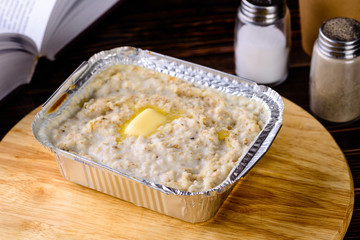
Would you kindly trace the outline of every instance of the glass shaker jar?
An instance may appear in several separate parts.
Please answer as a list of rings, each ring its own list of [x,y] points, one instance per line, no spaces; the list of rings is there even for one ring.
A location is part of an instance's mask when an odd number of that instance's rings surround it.
[[[315,42],[311,61],[310,78],[310,108],[314,115],[330,122],[341,123],[349,122],[355,120],[360,117],[360,22],[350,18],[333,18],[326,21],[320,26],[318,39]]]
[[[291,42],[290,12],[284,0],[242,0],[237,15],[235,31],[235,58],[236,74],[244,78],[252,80],[260,84],[272,85],[276,85],[286,80],[288,73],[288,59]]]

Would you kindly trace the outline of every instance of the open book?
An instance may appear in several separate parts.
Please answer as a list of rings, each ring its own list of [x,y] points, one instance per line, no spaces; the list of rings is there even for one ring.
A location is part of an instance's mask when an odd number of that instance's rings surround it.
[[[53,60],[58,52],[100,17],[121,0],[19,0],[15,1],[11,0],[0,0],[0,100],[17,87],[23,84],[30,82],[38,58],[44,56],[49,59]]]

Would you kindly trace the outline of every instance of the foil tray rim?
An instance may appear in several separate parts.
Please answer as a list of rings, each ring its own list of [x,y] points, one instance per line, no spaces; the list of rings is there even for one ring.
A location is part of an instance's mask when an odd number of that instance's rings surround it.
[[[215,193],[224,192],[240,179],[246,175],[262,157],[267,151],[274,140],[282,125],[282,116],[284,109],[284,104],[280,95],[270,88],[242,78],[210,68],[150,51],[132,47],[126,46],[109,50],[105,50],[95,54],[86,61],[81,64],[44,104],[41,111],[37,113],[33,121],[32,126],[33,136],[44,146],[53,152],[94,167],[103,168],[131,179],[167,194],[172,194],[184,196],[199,195],[212,195]],[[39,134],[39,128],[49,116],[54,117],[58,115],[62,111],[49,114],[45,114],[49,109],[60,96],[66,92],[73,95],[74,91],[73,85],[80,84],[89,80],[88,74],[90,73],[90,78],[114,63],[134,64],[173,76],[188,81],[223,91],[227,93],[241,95],[258,100],[266,104],[269,112],[269,120],[252,145],[242,157],[224,182],[210,190],[198,192],[189,192],[167,187],[163,185],[136,178],[110,168],[106,166],[56,148]],[[171,71],[174,66],[180,66],[181,70],[177,70]],[[160,68],[166,64],[170,64],[169,68]],[[202,78],[196,79],[196,75],[200,75]]]

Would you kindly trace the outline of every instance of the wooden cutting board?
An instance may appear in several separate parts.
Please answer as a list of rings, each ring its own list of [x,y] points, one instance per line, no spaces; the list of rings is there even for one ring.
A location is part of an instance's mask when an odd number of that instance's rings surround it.
[[[5,137],[0,144],[0,239],[188,239],[342,239],[345,234],[352,215],[354,200],[353,180],[346,159],[331,136],[322,125],[309,114],[293,103],[285,99],[285,108],[283,126],[277,138],[266,155],[234,189],[215,217],[204,223],[193,224],[169,217],[70,182],[61,177],[52,153],[43,148],[32,136],[31,125],[36,109],[17,124]]]

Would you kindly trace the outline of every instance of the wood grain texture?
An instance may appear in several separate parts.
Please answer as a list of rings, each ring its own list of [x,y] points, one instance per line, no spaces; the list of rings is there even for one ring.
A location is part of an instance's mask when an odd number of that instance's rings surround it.
[[[278,136],[267,154],[234,189],[215,217],[205,223],[191,224],[136,206],[132,204],[73,183],[63,179],[59,172],[53,155],[36,142],[31,133],[31,123],[37,109],[20,121],[4,138],[0,144],[0,239],[155,239],[170,235],[174,239],[324,239],[343,239],[352,215],[354,200],[353,180],[345,157],[331,136],[320,123],[302,109],[284,98],[285,103],[284,122]]]

